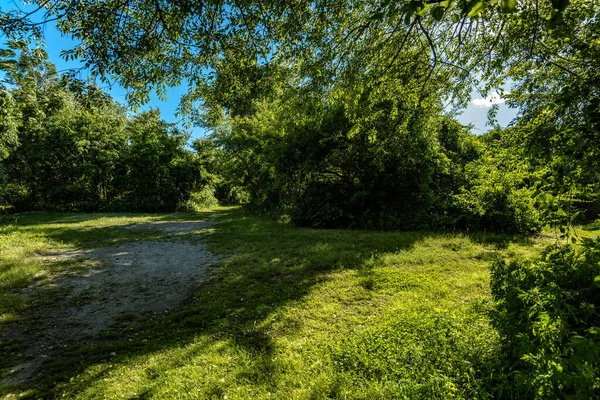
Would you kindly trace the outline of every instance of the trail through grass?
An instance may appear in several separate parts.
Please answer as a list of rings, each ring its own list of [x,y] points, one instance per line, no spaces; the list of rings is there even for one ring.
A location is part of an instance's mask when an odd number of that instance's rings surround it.
[[[212,253],[224,256],[222,263],[210,270],[205,281],[180,309],[164,314],[133,318],[127,315],[98,335],[56,352],[33,381],[0,389],[0,394],[17,393],[28,396],[83,398],[261,398],[265,399],[356,398],[486,398],[496,364],[497,335],[488,322],[490,261],[498,257],[510,258],[536,255],[550,242],[548,238],[523,239],[492,235],[479,235],[298,229],[283,223],[247,215],[242,210],[221,208],[206,214],[128,215],[27,214],[2,227],[0,273],[0,330],[18,324],[27,325],[29,316],[52,300],[22,295],[34,285],[50,285],[57,274],[77,274],[89,267],[84,260],[47,264],[39,255],[42,251],[105,247],[137,240],[164,240],[164,231],[153,229],[121,229],[119,225],[162,220],[206,218],[207,214],[219,216],[218,224],[200,233],[179,234],[177,240],[205,244]],[[20,350],[4,344],[0,349],[4,376],[10,373],[10,359]]]

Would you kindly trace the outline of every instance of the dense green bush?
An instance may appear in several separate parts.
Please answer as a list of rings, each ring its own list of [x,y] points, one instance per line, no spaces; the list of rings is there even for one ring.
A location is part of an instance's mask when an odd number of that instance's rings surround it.
[[[584,239],[581,249],[571,246],[558,246],[548,249],[541,258],[532,260],[519,260],[508,263],[495,262],[492,272],[492,292],[497,304],[496,324],[503,341],[505,359],[504,363],[506,378],[498,390],[506,396],[533,398],[566,398],[589,399],[600,398],[600,295],[600,239]]]
[[[318,159],[311,162],[329,165],[326,170],[338,170],[340,177],[315,171],[311,175],[302,177],[303,184],[299,186],[297,197],[291,199],[292,221],[301,226],[407,230],[432,229],[461,229],[530,234],[539,228],[538,217],[530,190],[523,181],[526,174],[520,174],[499,166],[493,154],[474,136],[468,133],[465,128],[450,118],[428,116],[437,123],[435,128],[421,121],[421,129],[415,123],[408,132],[379,132],[379,140],[374,143],[354,137],[318,153]]]
[[[452,195],[449,216],[453,216],[452,221],[455,227],[463,229],[529,234],[535,232],[540,228],[539,217],[532,194],[532,190],[523,181],[527,174],[521,174],[510,170],[498,168],[494,161],[483,158],[469,164],[466,169],[468,183],[460,188],[457,194]]]
[[[206,186],[198,191],[192,192],[189,199],[179,207],[180,210],[185,211],[200,211],[212,208],[218,206],[219,202],[215,196],[215,188],[210,186]]]
[[[436,91],[422,93],[422,86],[404,76],[387,80],[381,87],[341,89],[334,93],[305,90],[301,87],[281,89],[284,95],[255,101],[252,113],[227,117],[215,130],[215,140],[223,154],[222,175],[232,187],[239,188],[249,196],[249,206],[256,211],[271,214],[288,214],[296,225],[320,228],[350,228],[396,230],[479,230],[528,234],[540,227],[530,189],[529,172],[513,172],[513,165],[506,165],[499,161],[507,150],[505,145],[493,147],[485,140],[470,133],[469,129],[445,114]]]
[[[214,197],[218,203],[222,205],[245,204],[248,200],[248,195],[244,188],[236,182],[236,175],[234,171],[237,165],[231,163],[233,158],[224,152],[218,141],[210,137],[202,137],[193,141],[192,146],[195,152],[201,167],[202,175],[210,179],[207,188],[212,191],[210,197]],[[203,200],[199,202],[203,204],[207,202]],[[212,199],[209,203],[212,203]]]
[[[177,129],[174,125],[161,120],[158,111],[139,113],[128,121],[125,130],[128,143],[118,156],[118,175],[114,178],[113,188],[118,195],[117,201],[111,203],[111,207],[122,210],[147,211],[172,211],[189,199],[194,191],[200,190],[211,183],[213,177],[203,170],[201,160],[192,151],[185,149],[189,135]]]

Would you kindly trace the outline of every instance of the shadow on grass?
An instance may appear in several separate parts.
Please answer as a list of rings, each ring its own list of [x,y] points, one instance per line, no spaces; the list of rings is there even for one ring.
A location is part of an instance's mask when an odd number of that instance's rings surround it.
[[[277,386],[278,377],[285,369],[274,356],[275,338],[270,327],[269,317],[287,304],[307,296],[314,285],[328,279],[329,273],[338,269],[358,269],[364,272],[368,287],[370,269],[363,266],[377,254],[409,249],[417,242],[436,235],[425,232],[379,232],[297,229],[288,225],[246,215],[242,209],[228,209],[203,213],[152,216],[156,221],[201,219],[216,215],[220,218],[212,233],[202,238],[212,252],[228,256],[180,309],[167,315],[149,315],[141,319],[123,318],[101,334],[74,345],[63,346],[58,337],[53,355],[43,366],[33,381],[1,390],[23,390],[33,396],[60,397],[64,390],[74,394],[107,377],[120,365],[138,357],[183,348],[201,338],[209,338],[208,343],[225,339],[252,356],[243,372],[237,372],[236,378],[252,382],[257,385]],[[84,248],[93,246],[97,247],[133,240],[160,240],[165,233],[155,229],[133,232],[113,227],[99,227],[71,228],[62,225],[103,218],[108,215],[36,215],[28,214],[23,217],[23,224],[33,226],[38,222],[61,225],[45,228],[45,235],[53,240]],[[68,381],[97,363],[103,365],[96,373],[82,377],[79,383]],[[0,347],[0,357],[10,361],[15,349]],[[493,240],[505,247],[505,239],[486,239],[486,235],[474,235],[475,240]],[[149,386],[137,398],[151,398],[155,389]],[[213,395],[219,397],[222,389],[216,384]],[[196,346],[193,351],[202,351],[203,346]],[[292,323],[287,329],[294,329]],[[117,217],[121,214],[108,214]]]
[[[476,232],[466,234],[467,237],[474,242],[479,244],[491,246],[498,250],[503,250],[508,248],[512,244],[516,244],[524,246],[531,246],[534,242],[533,238],[527,236],[515,234],[511,234],[485,233]]]

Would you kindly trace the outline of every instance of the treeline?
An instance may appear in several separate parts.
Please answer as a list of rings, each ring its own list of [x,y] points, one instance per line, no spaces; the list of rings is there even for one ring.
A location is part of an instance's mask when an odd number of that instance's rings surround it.
[[[392,68],[378,85],[347,85],[331,89],[303,83],[296,69],[253,64],[255,80],[246,82],[246,91],[223,93],[223,80],[236,79],[224,70],[206,91],[203,124],[213,129],[212,136],[195,141],[188,147],[189,134],[161,120],[157,110],[133,114],[94,84],[59,74],[42,49],[29,50],[23,43],[12,42],[12,48],[2,53],[3,86],[0,92],[2,127],[0,178],[0,203],[16,211],[36,210],[109,211],[158,211],[191,210],[220,204],[244,203],[254,211],[275,215],[288,214],[296,225],[320,228],[351,228],[397,230],[472,230],[530,234],[548,223],[556,225],[597,219],[600,202],[597,187],[598,173],[589,147],[546,154],[539,129],[528,118],[505,130],[497,128],[479,137],[446,114],[442,102],[444,91],[450,84],[447,78],[436,77],[438,86],[422,84],[422,76],[410,76],[404,68]],[[577,149],[590,166],[576,175],[557,163],[567,163]],[[367,66],[355,81],[370,82],[372,66]]]
[[[537,178],[535,172],[518,167],[520,160],[504,157],[510,150],[504,149],[500,132],[481,137],[475,136],[465,127],[443,113],[441,102],[433,92],[424,97],[417,82],[393,80],[383,93],[363,92],[351,110],[346,103],[300,89],[256,103],[256,108],[249,114],[236,114],[219,127],[215,140],[229,154],[228,179],[247,190],[251,207],[262,212],[289,214],[296,225],[323,228],[354,228],[398,230],[439,229],[482,230],[529,233],[539,228],[538,211],[532,193]]]
[[[593,113],[561,119],[563,127],[555,121],[550,129],[545,121],[526,117],[508,129],[496,128],[479,137],[445,113],[443,99],[451,82],[447,76],[438,76],[433,84],[423,85],[423,76],[411,75],[412,66],[400,64],[388,71],[385,78],[373,84],[378,65],[364,65],[352,78],[332,90],[303,82],[292,69],[280,68],[278,79],[263,79],[249,84],[248,97],[222,98],[218,79],[208,90],[207,103],[214,111],[206,114],[205,123],[215,128],[213,139],[218,149],[228,155],[221,169],[228,182],[245,191],[251,208],[260,212],[289,215],[296,225],[320,228],[351,228],[397,230],[467,230],[531,234],[547,224],[555,227],[595,220],[600,209],[599,173],[594,156],[598,146],[589,142],[589,130],[575,130],[573,124],[584,125],[587,119],[595,118]],[[254,65],[255,76],[267,76],[266,66]],[[557,146],[567,131],[573,139]],[[572,168],[574,162],[586,168]],[[223,71],[224,80],[232,79]]]
[[[162,121],[157,110],[132,114],[94,84],[81,81],[67,75],[60,76],[42,49],[30,50],[21,43],[12,43],[12,49],[3,51],[1,65],[5,82],[0,90],[3,159],[0,166],[0,204],[17,211],[47,210],[95,211],[102,210],[125,211],[173,211],[177,209],[191,209],[216,202],[212,196],[213,185],[218,181],[211,169],[213,162],[188,147],[189,135],[172,124]]]

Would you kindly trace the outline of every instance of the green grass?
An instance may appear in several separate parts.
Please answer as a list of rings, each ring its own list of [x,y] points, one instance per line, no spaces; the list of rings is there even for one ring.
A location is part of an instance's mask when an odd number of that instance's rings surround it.
[[[42,375],[31,386],[0,388],[0,395],[12,392],[30,396],[80,398],[212,398],[307,399],[330,398],[486,398],[488,380],[493,379],[498,345],[497,334],[488,322],[490,264],[493,259],[535,256],[552,240],[547,237],[530,239],[481,234],[477,235],[298,229],[286,224],[245,214],[242,209],[224,208],[203,214],[135,215],[28,214],[19,216],[16,224],[2,226],[0,273],[0,328],[11,320],[26,323],[29,304],[19,295],[22,288],[43,277],[50,279],[56,272],[76,272],[82,265],[43,265],[35,253],[46,250],[105,246],[125,241],[159,239],[161,231],[126,231],[110,226],[157,219],[199,219],[206,214],[220,214],[220,221],[203,240],[213,252],[228,255],[181,309],[166,316],[157,316],[132,324],[130,316],[123,316],[124,323],[109,328],[101,337],[66,350],[47,362]]]

